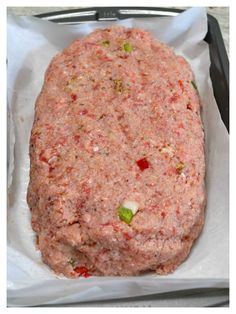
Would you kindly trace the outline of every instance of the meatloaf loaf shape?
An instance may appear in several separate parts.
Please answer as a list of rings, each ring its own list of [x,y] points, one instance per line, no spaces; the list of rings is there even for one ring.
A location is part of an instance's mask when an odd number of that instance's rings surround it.
[[[55,56],[47,69],[43,86],[35,104],[35,115],[30,142],[30,179],[27,198],[32,216],[32,227],[37,235],[37,245],[41,252],[43,261],[58,274],[73,278],[81,276],[98,275],[117,276],[136,275],[149,271],[154,271],[159,274],[167,274],[174,271],[187,257],[194,242],[201,232],[204,222],[205,191],[204,184],[205,167],[204,154],[204,134],[201,120],[199,97],[192,70],[184,58],[175,54],[171,48],[155,39],[151,34],[140,29],[129,29],[121,27],[113,27],[104,29],[98,29],[81,40],[76,40],[67,48]]]

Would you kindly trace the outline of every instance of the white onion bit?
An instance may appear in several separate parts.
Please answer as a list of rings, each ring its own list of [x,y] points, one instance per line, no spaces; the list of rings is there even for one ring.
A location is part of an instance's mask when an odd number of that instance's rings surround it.
[[[124,201],[122,205],[123,205],[123,207],[130,209],[132,212],[134,216],[138,210],[139,206],[139,204],[137,202],[133,201],[125,200],[127,201]]]
[[[94,148],[93,146],[93,151],[96,152],[100,149],[98,148],[100,147],[96,146]]]

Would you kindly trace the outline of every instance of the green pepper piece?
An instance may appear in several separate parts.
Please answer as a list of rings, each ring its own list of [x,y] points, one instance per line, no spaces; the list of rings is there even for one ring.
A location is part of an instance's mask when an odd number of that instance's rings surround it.
[[[126,43],[124,43],[123,48],[124,51],[129,53],[132,52],[133,49],[131,44],[128,42]]]
[[[76,261],[71,258],[72,259],[68,260],[68,264],[72,266],[74,268],[76,264]]]
[[[120,220],[121,220],[128,224],[132,221],[133,216],[134,216],[132,211],[128,208],[123,207],[119,207],[118,209],[118,213]]]
[[[108,40],[104,40],[102,43],[103,48],[104,47],[108,47],[110,43],[110,41]]]
[[[182,162],[178,162],[176,165],[176,172],[179,174],[181,174],[182,170],[186,167],[185,166]]]

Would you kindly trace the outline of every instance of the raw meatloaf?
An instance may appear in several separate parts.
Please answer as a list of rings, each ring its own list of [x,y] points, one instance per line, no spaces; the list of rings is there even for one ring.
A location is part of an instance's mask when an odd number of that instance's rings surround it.
[[[28,202],[32,215],[32,226],[37,235],[37,245],[41,252],[43,261],[57,273],[71,278],[82,276],[87,277],[92,274],[101,275],[135,275],[152,270],[160,274],[166,274],[174,271],[178,265],[186,259],[195,240],[199,235],[203,226],[205,198],[204,181],[205,168],[204,155],[204,136],[200,114],[199,98],[191,68],[184,58],[176,55],[171,48],[153,38],[148,32],[138,29],[128,29],[121,27],[112,27],[94,31],[82,40],[76,40],[65,50],[54,57],[46,73],[44,84],[36,102],[35,117],[30,140],[30,181],[28,189]]]

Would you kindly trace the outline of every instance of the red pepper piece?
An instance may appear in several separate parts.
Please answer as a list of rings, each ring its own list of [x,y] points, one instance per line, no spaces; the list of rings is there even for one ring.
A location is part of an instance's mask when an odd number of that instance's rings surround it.
[[[129,240],[133,238],[126,232],[123,233],[123,234],[126,240]]]
[[[187,104],[187,109],[190,110],[192,110],[192,107],[190,103]]]
[[[77,99],[77,95],[75,94],[71,94],[71,97],[72,101],[76,101]]]
[[[136,163],[140,169],[142,171],[143,171],[148,168],[149,168],[149,163],[147,159],[146,158],[142,158],[142,159],[136,161]]]
[[[88,272],[88,269],[84,266],[78,266],[74,268],[74,271],[80,274],[85,273],[83,272]]]
[[[184,91],[184,87],[183,82],[182,80],[178,80],[178,84],[182,90],[182,93]]]
[[[78,273],[80,275],[78,276],[83,276],[83,277],[87,278],[91,275],[87,272],[89,271],[86,267],[82,266],[78,266],[74,268],[74,272]]]
[[[45,151],[43,150],[42,150],[39,156],[40,161],[42,161],[46,163],[48,163],[48,159],[44,156]]]
[[[164,219],[166,215],[166,214],[163,210],[161,213],[162,218]]]
[[[179,95],[175,94],[173,94],[170,99],[170,100],[171,103],[175,102],[179,99]]]

